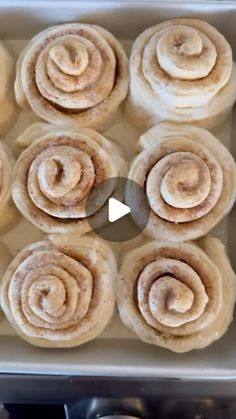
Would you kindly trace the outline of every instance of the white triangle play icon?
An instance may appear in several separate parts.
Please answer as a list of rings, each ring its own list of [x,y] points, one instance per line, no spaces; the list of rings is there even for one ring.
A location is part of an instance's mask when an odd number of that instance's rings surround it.
[[[124,204],[118,200],[114,198],[110,198],[109,201],[108,212],[108,216],[109,222],[113,222],[123,217],[131,212],[131,211],[130,207]]]

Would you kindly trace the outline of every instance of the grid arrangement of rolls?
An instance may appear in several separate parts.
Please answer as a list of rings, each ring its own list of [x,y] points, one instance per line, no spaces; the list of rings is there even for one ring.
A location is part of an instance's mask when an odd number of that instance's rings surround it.
[[[236,166],[233,156],[217,136],[217,130],[230,116],[236,97],[236,65],[233,61],[231,47],[222,34],[207,22],[185,18],[166,21],[147,29],[134,41],[129,59],[116,37],[101,26],[78,23],[69,23],[47,28],[31,39],[19,55],[16,64],[4,42],[0,43],[0,64],[1,72],[0,95],[0,230],[2,235],[12,229],[23,216],[45,234],[43,241],[34,242],[23,249],[13,258],[4,244],[0,242],[0,302],[3,313],[20,337],[33,345],[56,348],[78,346],[98,336],[109,323],[117,305],[122,322],[145,342],[177,352],[203,348],[223,336],[232,320],[236,296],[236,279],[224,246],[219,239],[208,233],[232,210],[236,197]],[[150,208],[150,217],[140,239],[116,255],[111,245],[92,233],[88,217],[96,217],[96,209],[90,214],[86,214],[86,199],[96,185],[105,180],[120,176],[127,177],[140,185],[147,197]],[[105,127],[112,126],[119,111],[141,134],[129,162],[119,144],[104,136]],[[4,136],[15,124],[21,109],[30,109],[39,118],[17,137],[13,149],[4,142]],[[112,191],[108,191],[102,202],[106,206]]]

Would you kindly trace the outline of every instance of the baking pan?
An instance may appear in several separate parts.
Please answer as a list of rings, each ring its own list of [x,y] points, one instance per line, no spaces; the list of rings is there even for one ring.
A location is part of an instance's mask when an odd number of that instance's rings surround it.
[[[5,319],[0,322],[0,372],[11,373],[61,374],[76,375],[146,377],[163,377],[183,379],[231,379],[236,377],[236,322],[233,322],[228,332],[223,338],[206,349],[185,354],[176,354],[141,342],[122,324],[116,314],[112,322],[100,337],[80,347],[69,349],[42,349],[29,345],[16,336]],[[150,26],[170,18],[187,16],[204,19],[211,23],[223,33],[231,45],[236,59],[236,2],[208,1],[190,2],[166,1],[161,2],[142,1],[15,1],[0,1],[0,37],[5,39],[11,49],[17,54],[30,37],[46,27],[60,23],[77,21],[101,25],[109,30],[122,41],[127,51],[138,34]],[[23,247],[29,243],[42,238],[42,233],[23,219],[13,230],[3,237],[3,241],[9,246],[13,256]],[[123,116],[118,120],[106,134],[120,141],[129,155],[139,134],[129,125]],[[232,264],[236,269],[236,262],[234,254],[236,247],[235,227],[236,223],[236,212],[234,209],[230,215],[219,227],[216,233],[226,243]],[[223,128],[219,138],[230,148],[232,153],[236,156],[236,114],[232,122]],[[7,136],[6,141],[11,145],[16,137],[34,118],[26,112],[22,112],[17,123]]]

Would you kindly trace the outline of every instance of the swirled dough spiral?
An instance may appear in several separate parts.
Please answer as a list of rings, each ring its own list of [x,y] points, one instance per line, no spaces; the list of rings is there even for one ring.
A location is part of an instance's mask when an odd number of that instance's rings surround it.
[[[236,166],[233,158],[228,150],[209,132],[204,129],[195,126],[164,123],[155,126],[140,137],[139,144],[140,151],[131,165],[129,177],[143,188],[146,192],[151,209],[151,214],[145,232],[149,236],[156,239],[165,239],[174,241],[195,239],[208,233],[231,209],[236,199]],[[129,191],[128,195],[132,201],[132,191]]]
[[[82,234],[92,230],[88,222],[88,217],[95,217],[99,224],[99,217],[103,218],[99,212],[106,204],[116,185],[111,182],[101,198],[99,206],[94,205],[89,214],[86,207],[86,201],[95,186],[106,179],[124,175],[126,170],[126,165],[121,154],[120,149],[95,131],[87,128],[73,129],[56,127],[45,123],[34,123],[16,140],[19,146],[30,146],[23,151],[16,163],[13,174],[12,191],[13,200],[21,213],[30,221],[46,233],[70,233]]]
[[[99,26],[76,23],[53,26],[41,32],[32,39],[20,55],[17,64],[15,87],[16,102],[22,107],[29,106],[40,118],[57,125],[67,124],[101,129],[109,120],[126,96],[128,88],[128,61],[125,53],[120,44],[112,34]]]
[[[3,233],[11,228],[13,224],[18,218],[18,213],[11,196],[11,179],[12,171],[14,164],[14,158],[8,146],[4,144],[0,141],[0,232]]]
[[[14,121],[16,114],[16,106],[14,96],[13,84],[14,78],[14,61],[11,55],[6,48],[3,42],[0,41],[0,72],[1,76],[0,93],[0,110],[1,108],[0,117],[0,134],[3,135],[10,129],[12,124]]]
[[[225,119],[231,110],[236,98],[236,65],[232,59],[232,49],[226,40],[214,27],[203,21],[195,19],[173,19],[154,26],[144,31],[136,40],[132,48],[130,63],[130,73],[131,77],[130,88],[126,109],[127,114],[135,124],[141,128],[148,128],[157,123],[169,121],[199,125],[208,129],[216,129]]]
[[[88,237],[80,237],[60,236],[51,238],[51,240],[33,243],[21,251],[10,264],[1,280],[1,303],[3,311],[12,325],[22,338],[35,345],[45,347],[73,347],[89,341],[99,335],[108,323],[113,313],[114,303],[113,281],[116,277],[116,263],[112,251],[105,243],[100,240]]]
[[[226,331],[232,319],[236,293],[236,279],[221,242],[213,237],[206,237],[200,241],[198,245],[191,243],[176,243],[165,241],[154,241],[129,252],[125,256],[120,271],[120,277],[118,285],[118,301],[120,316],[124,323],[138,334],[141,339],[149,343],[164,347],[176,352],[185,352],[190,350],[203,348],[221,337]]]

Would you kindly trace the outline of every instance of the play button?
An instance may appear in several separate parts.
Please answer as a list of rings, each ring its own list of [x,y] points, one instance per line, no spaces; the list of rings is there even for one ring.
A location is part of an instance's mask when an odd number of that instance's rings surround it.
[[[114,222],[123,217],[131,212],[131,211],[130,207],[124,204],[118,200],[114,198],[110,198],[109,200],[108,215],[109,222]]]
[[[137,183],[129,179],[121,177],[117,177],[108,179],[96,185],[87,199],[86,204],[86,216],[92,230],[99,236],[108,241],[119,242],[130,240],[142,233],[148,222],[150,214],[150,209],[145,192]]]

